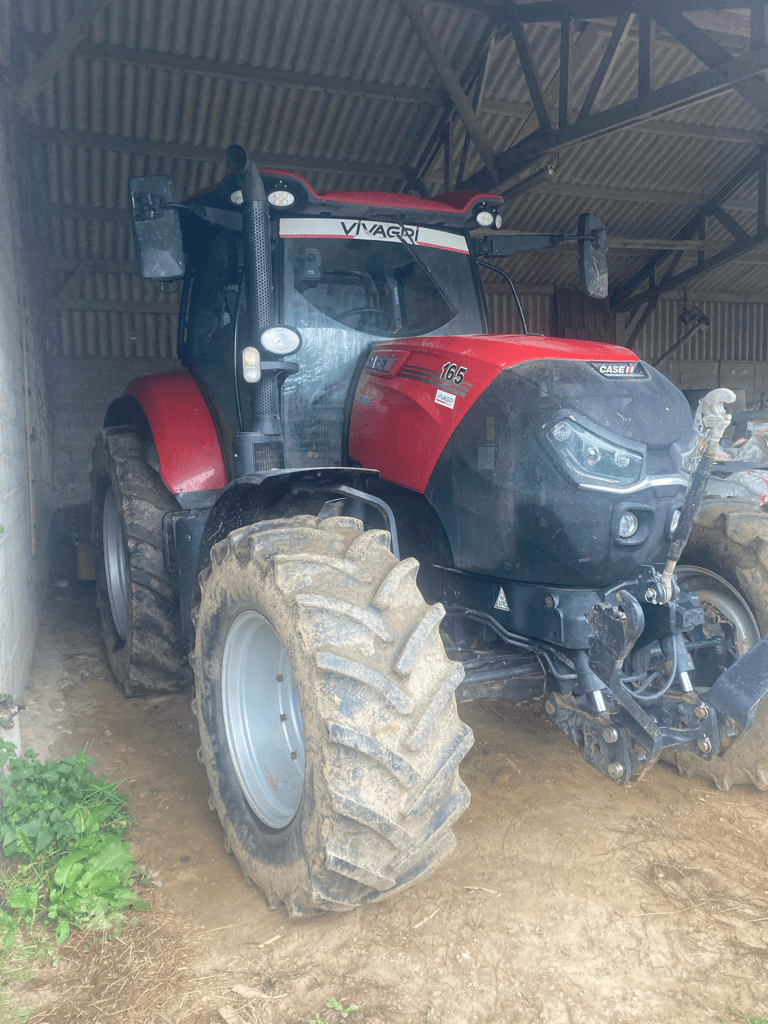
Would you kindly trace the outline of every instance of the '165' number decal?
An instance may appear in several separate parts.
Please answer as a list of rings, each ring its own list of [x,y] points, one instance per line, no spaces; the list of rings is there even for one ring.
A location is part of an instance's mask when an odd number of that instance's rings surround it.
[[[447,362],[442,367],[440,376],[443,380],[457,384],[461,384],[467,371],[466,366],[458,366],[455,363]]]

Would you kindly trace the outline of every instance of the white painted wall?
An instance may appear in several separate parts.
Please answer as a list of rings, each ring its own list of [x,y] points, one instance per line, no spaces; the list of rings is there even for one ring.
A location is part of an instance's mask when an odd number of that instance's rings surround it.
[[[33,232],[23,236],[20,223],[20,203],[12,166],[12,145],[5,120],[0,120],[0,527],[0,691],[21,698],[27,681],[41,606],[46,587],[45,542],[53,502],[47,391],[45,386],[38,309],[29,299],[33,293],[25,267],[33,255],[26,250]],[[5,107],[0,96],[0,112]]]

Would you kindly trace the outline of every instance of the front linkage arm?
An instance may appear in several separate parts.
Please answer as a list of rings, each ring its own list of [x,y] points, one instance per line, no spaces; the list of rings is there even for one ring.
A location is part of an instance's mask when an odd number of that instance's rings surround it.
[[[692,750],[707,758],[714,756],[720,749],[718,721],[714,711],[705,705],[692,693],[679,693],[656,701],[646,711],[620,678],[624,662],[645,629],[645,618],[639,601],[627,590],[619,590],[609,602],[596,604],[586,617],[593,632],[589,653],[589,666],[606,685],[613,699],[604,713],[597,715],[587,711],[572,697],[551,693],[545,703],[545,713],[579,748],[584,760],[620,785],[655,763],[663,749]]]

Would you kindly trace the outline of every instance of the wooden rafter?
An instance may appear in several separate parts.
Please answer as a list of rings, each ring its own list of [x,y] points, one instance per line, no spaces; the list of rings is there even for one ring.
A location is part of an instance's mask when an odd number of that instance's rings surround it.
[[[24,81],[16,92],[16,99],[22,110],[29,110],[34,100],[56,74],[67,62],[76,48],[86,36],[94,19],[110,0],[79,0],[74,17],[66,23],[60,32],[51,42],[43,54],[32,64]]]
[[[316,92],[409,102],[434,107],[452,106],[450,97],[445,89],[413,87],[387,83],[378,83],[304,72],[292,72],[228,61],[221,61],[195,56],[95,42],[86,39],[79,43],[74,51],[74,55],[115,64],[122,64],[173,72],[188,73],[229,80],[298,88]],[[29,33],[21,37],[22,42],[34,49],[49,45],[52,37]]]

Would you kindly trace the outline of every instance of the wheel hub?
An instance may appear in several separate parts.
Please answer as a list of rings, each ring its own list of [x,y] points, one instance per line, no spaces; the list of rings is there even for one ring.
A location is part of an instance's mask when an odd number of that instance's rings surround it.
[[[754,616],[743,598],[733,586],[717,574],[704,568],[688,566],[678,566],[675,572],[678,583],[682,589],[697,595],[709,621],[725,623],[732,628],[737,657],[740,657],[760,640],[760,631]]]
[[[245,611],[237,617],[230,628],[226,639],[222,669],[222,695],[225,727],[230,753],[241,788],[252,810],[271,829],[285,828],[294,817],[301,801],[305,770],[305,746],[299,697],[288,656],[271,624],[257,611]]]
[[[102,523],[103,556],[108,596],[114,627],[120,639],[125,642],[128,636],[130,625],[130,612],[129,589],[127,560],[120,512],[113,488],[110,486],[105,494],[103,506]]]

